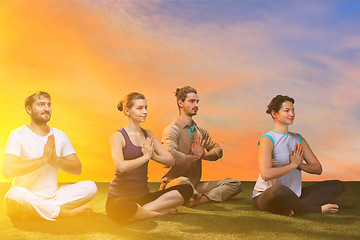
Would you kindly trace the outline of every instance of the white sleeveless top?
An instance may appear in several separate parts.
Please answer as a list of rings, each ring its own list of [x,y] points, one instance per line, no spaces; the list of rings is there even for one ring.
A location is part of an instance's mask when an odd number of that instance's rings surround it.
[[[272,141],[273,145],[272,157],[273,159],[272,167],[280,167],[289,164],[290,160],[289,156],[294,148],[296,143],[302,143],[302,137],[300,134],[294,133],[289,132],[285,134],[276,132],[275,131],[271,131],[261,137],[268,137]],[[261,177],[260,173],[254,188],[252,198],[256,197],[263,193],[268,188],[275,184],[281,184],[288,187],[300,198],[301,193],[302,183],[301,170],[296,169],[281,177],[267,181],[264,181]]]

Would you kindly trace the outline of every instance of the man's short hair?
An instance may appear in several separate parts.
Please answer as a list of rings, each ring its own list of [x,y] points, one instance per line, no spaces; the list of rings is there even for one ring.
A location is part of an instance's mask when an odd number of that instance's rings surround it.
[[[25,99],[25,107],[27,106],[32,107],[32,105],[35,101],[37,99],[45,97],[46,98],[50,100],[51,100],[51,97],[49,93],[43,91],[39,91],[29,96]]]
[[[197,90],[196,89],[189,86],[184,86],[186,87],[178,88],[176,89],[175,96],[177,98],[177,102],[176,100],[179,110],[180,108],[180,107],[178,103],[178,100],[182,100],[180,101],[184,102],[187,96],[187,94],[192,93],[193,93],[197,94]]]

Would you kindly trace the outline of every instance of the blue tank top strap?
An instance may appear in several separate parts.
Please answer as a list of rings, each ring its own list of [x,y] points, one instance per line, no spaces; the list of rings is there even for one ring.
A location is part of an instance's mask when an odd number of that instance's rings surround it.
[[[300,142],[301,144],[302,142],[302,138],[301,134],[297,133],[296,134],[298,135]]]
[[[275,143],[274,140],[272,136],[268,134],[265,134],[261,136],[260,139],[264,137],[268,137],[271,141],[274,147]],[[259,146],[260,142],[260,140],[258,143]]]

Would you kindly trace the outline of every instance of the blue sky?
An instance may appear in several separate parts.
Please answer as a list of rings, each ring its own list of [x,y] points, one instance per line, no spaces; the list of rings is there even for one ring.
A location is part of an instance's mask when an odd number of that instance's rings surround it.
[[[149,115],[146,125],[160,138],[163,129],[178,115],[173,93],[178,86],[190,85],[198,89],[200,100],[199,113],[195,120],[209,131],[224,149],[224,157],[221,161],[204,165],[204,179],[231,177],[243,180],[257,180],[257,143],[260,136],[273,128],[273,120],[264,112],[270,100],[279,93],[295,98],[296,118],[289,131],[302,133],[324,166],[324,173],[321,177],[304,175],[304,180],[320,180],[334,178],[346,180],[359,180],[360,172],[360,25],[360,2],[356,1],[111,1],[39,1],[1,2],[0,11],[1,22],[0,59],[3,63],[0,73],[1,95],[7,101],[2,101],[1,109],[9,114],[0,127],[2,152],[9,132],[27,122],[27,117],[22,106],[24,97],[40,89],[49,91],[54,97],[54,117],[51,123],[69,134],[83,162],[85,175],[80,177],[95,176],[94,181],[108,181],[112,179],[113,167],[109,154],[108,138],[114,130],[126,124],[126,119],[116,111],[117,102],[127,93],[133,91],[143,92],[148,99]],[[160,165],[151,165],[149,178],[153,181],[158,181],[163,173]],[[213,169],[221,169],[221,176],[214,174]],[[97,174],[99,167],[105,168],[101,176]],[[6,102],[15,103],[11,107]]]

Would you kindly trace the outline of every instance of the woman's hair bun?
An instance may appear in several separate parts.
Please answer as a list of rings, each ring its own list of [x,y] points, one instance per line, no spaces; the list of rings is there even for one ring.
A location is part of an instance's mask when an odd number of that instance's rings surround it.
[[[123,101],[120,101],[118,105],[117,104],[117,108],[119,111],[123,111]]]

